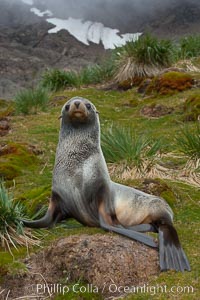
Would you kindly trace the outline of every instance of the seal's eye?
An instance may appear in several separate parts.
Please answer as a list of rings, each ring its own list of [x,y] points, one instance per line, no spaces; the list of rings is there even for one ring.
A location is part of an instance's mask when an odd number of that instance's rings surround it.
[[[86,106],[89,111],[91,108],[91,104],[89,103],[87,103]]]
[[[65,110],[68,111],[70,107],[70,105],[68,103],[65,107]]]

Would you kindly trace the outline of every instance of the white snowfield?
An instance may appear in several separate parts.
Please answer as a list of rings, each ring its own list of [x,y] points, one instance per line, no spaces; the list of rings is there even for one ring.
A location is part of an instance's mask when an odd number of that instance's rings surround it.
[[[34,3],[34,1],[32,0],[22,0],[22,2],[29,5],[33,5]]]
[[[105,49],[113,49],[117,46],[122,46],[128,41],[133,40],[133,41],[137,40],[142,33],[132,33],[120,34],[120,30],[106,27],[101,23],[97,22],[86,21],[82,19],[68,18],[67,20],[51,17],[53,18],[47,18],[53,16],[52,12],[48,10],[42,12],[38,9],[33,7],[29,10],[35,14],[40,17],[47,17],[46,21],[56,26],[48,31],[50,33],[56,33],[64,28],[66,30],[79,41],[86,45],[90,45],[90,42],[97,44],[102,43]],[[25,3],[32,6],[33,4],[33,0],[21,0]]]
[[[102,43],[105,49],[113,49],[117,46],[124,45],[127,41],[132,40],[137,40],[141,33],[135,33],[119,34],[119,30],[106,27],[101,23],[98,22],[84,21],[81,19],[75,19],[70,17],[66,20],[55,18],[47,18],[48,22],[55,25],[55,27],[49,30],[49,33],[55,33],[63,29],[65,29],[78,40],[88,46],[90,42],[98,44]]]
[[[30,11],[34,13],[40,17],[46,16],[45,15],[49,17],[53,16],[53,14],[50,10],[46,10],[42,12],[38,9],[36,8],[31,8]]]

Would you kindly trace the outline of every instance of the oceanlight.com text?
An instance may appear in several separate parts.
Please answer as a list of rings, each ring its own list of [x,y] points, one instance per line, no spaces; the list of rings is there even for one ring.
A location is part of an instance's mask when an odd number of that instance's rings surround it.
[[[118,293],[131,294],[129,293],[136,294],[148,294],[152,295],[159,294],[177,294],[192,294],[194,293],[194,289],[193,286],[183,286],[175,285],[170,287],[166,285],[154,285],[156,286],[145,284],[141,286],[119,286],[113,283],[109,285],[109,292],[112,293]]]
[[[152,285],[146,284],[139,286],[134,286],[118,285],[114,283],[104,283],[103,288],[100,288],[92,284],[84,285],[77,283],[73,285],[51,284],[37,284],[36,286],[32,286],[32,289],[39,295],[48,293],[49,294],[60,294],[64,295],[70,292],[76,293],[104,293],[106,292],[112,294],[147,294],[151,295],[160,294],[172,294],[176,295],[185,294],[192,294],[195,292],[193,286],[185,286],[175,285],[171,286],[163,285]]]

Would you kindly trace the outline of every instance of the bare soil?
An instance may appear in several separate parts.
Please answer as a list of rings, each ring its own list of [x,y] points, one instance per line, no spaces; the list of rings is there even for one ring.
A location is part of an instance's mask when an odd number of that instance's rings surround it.
[[[132,286],[140,286],[148,282],[151,277],[159,274],[158,254],[157,250],[152,249],[142,244],[114,234],[100,234],[90,235],[86,234],[80,235],[74,235],[55,241],[52,245],[37,253],[32,255],[24,261],[28,271],[21,275],[11,276],[6,276],[2,288],[7,293],[10,289],[9,299],[25,296],[40,296],[37,293],[37,284],[43,285],[48,284],[51,289],[56,284],[66,283],[65,285],[75,284],[80,281],[91,285],[96,288],[104,297],[121,295],[121,293],[112,289],[114,283],[117,287],[122,286],[134,287]],[[54,291],[41,291],[41,298],[54,292]]]
[[[170,114],[175,110],[171,107],[168,107],[161,104],[156,104],[154,105],[148,105],[143,107],[141,111],[141,114],[147,117],[160,118],[158,117],[164,116],[168,114]]]
[[[9,130],[10,130],[10,126],[8,118],[4,118],[0,119],[0,136],[4,136],[4,135],[8,134]]]

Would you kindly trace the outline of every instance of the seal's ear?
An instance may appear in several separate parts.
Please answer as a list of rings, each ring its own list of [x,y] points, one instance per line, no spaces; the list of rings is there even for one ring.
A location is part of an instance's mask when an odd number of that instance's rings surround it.
[[[99,111],[96,111],[97,114],[100,114]]]
[[[60,119],[62,118],[62,115],[61,115],[57,118]]]

